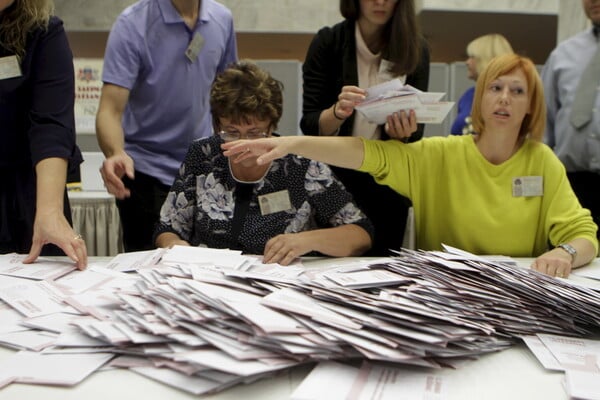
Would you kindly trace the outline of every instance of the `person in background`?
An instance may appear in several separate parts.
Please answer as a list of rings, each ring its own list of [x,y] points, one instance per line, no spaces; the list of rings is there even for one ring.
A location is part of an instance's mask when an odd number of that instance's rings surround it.
[[[596,66],[600,65],[600,0],[582,0],[583,9],[593,26],[562,42],[551,53],[542,70],[546,101],[548,109],[545,141],[555,152],[566,168],[570,183],[583,206],[590,209],[596,225],[600,223],[600,148],[600,67],[596,67],[595,72],[591,70],[585,75],[585,70],[595,62]],[[574,104],[579,87],[591,89],[591,95],[588,99],[588,117],[581,121],[574,119]]]
[[[241,138],[252,139],[272,136],[282,115],[282,84],[251,62],[239,62],[218,75],[211,90],[211,110],[217,134],[209,138],[198,140],[192,144],[161,210],[160,221],[155,232],[157,246],[189,245],[236,249],[252,254],[264,254],[264,262],[287,265],[299,256],[321,254],[340,257],[362,255],[371,245],[372,226],[327,165],[304,158],[289,156],[259,166],[251,157],[240,163],[233,163],[221,153],[220,144]]]
[[[502,54],[513,53],[513,49],[509,42],[504,36],[495,33],[481,36],[471,41],[467,46],[467,58],[466,62],[468,79],[476,81],[479,75],[493,58]],[[473,86],[465,91],[458,101],[457,106],[457,115],[455,120],[452,125],[450,134],[454,135],[473,134],[473,129],[471,115],[471,111],[475,87]]]
[[[2,185],[0,192],[0,253],[29,253],[23,262],[32,263],[40,255],[66,255],[74,261],[80,270],[87,266],[87,251],[81,236],[74,232],[71,225],[71,214],[66,189],[67,170],[77,168],[82,161],[81,154],[76,144],[74,121],[74,76],[72,55],[61,19],[52,15],[54,6],[51,0],[0,0],[0,106],[0,133],[3,145],[0,151],[0,178]]]
[[[237,59],[236,41],[231,12],[222,5],[213,0],[141,0],[122,11],[110,33],[103,65],[103,86],[96,122],[98,142],[106,158],[100,170],[108,192],[115,195],[122,224],[125,251],[138,251],[154,248],[152,237],[154,225],[158,220],[160,209],[189,146],[194,139],[210,136],[212,132],[208,92],[216,74]]]
[[[475,135],[433,137],[407,144],[399,140],[368,140],[364,138],[318,137],[287,137],[225,143],[222,147],[234,163],[257,157],[256,162],[261,165],[288,154],[292,153],[342,167],[361,170],[372,174],[379,184],[387,185],[411,199],[414,207],[418,249],[437,250],[446,244],[478,254],[500,254],[517,257],[536,257],[531,268],[553,276],[567,277],[572,269],[588,263],[596,256],[598,248],[597,229],[587,209],[582,208],[570,185],[563,165],[549,147],[542,143],[546,114],[542,82],[531,59],[514,54],[506,54],[493,59],[477,80],[472,112]]]
[[[429,54],[428,47],[420,32],[413,0],[340,0],[340,11],[345,20],[335,25],[320,29],[309,46],[303,67],[303,113],[300,124],[302,132],[306,135],[364,137],[370,139],[388,139],[390,135],[403,137],[412,142],[423,137],[423,125],[417,125],[414,112],[399,111],[387,117],[387,123],[381,126],[368,122],[363,116],[355,111],[355,106],[365,99],[366,88],[396,78],[423,91],[427,91],[429,78]],[[359,172],[334,168],[335,173],[354,196],[359,206],[373,222],[375,227],[375,241],[369,255],[389,256],[389,249],[401,248],[410,201],[384,186],[377,185],[369,175]]]

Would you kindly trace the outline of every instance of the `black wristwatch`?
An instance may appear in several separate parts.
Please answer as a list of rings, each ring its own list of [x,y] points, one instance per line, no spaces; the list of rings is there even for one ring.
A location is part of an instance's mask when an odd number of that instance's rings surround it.
[[[572,262],[574,262],[577,255],[577,250],[571,245],[566,243],[562,243],[556,246],[556,247],[562,249],[571,255],[572,259]]]

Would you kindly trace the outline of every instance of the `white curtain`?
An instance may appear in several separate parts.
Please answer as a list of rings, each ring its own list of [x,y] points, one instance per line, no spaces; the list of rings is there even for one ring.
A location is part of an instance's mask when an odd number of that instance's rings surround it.
[[[73,227],[75,231],[82,235],[86,244],[88,256],[114,256],[123,252],[122,237],[122,233],[118,211],[114,198],[110,197],[94,198],[79,198],[70,196],[70,201],[73,220]]]

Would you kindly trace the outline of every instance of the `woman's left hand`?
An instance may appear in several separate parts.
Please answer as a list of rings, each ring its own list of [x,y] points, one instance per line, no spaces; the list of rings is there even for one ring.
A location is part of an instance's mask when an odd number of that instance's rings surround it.
[[[541,255],[535,259],[531,265],[531,268],[539,272],[541,272],[554,277],[565,278],[569,276],[572,269],[573,268],[571,256],[561,249],[555,248]]]
[[[82,270],[86,268],[87,264],[87,251],[85,243],[82,237],[74,231],[62,213],[55,212],[46,214],[37,213],[34,224],[34,230],[31,248],[29,254],[23,262],[26,263],[33,263],[41,253],[42,246],[49,243],[55,244],[62,249],[67,256],[75,262],[78,269]]]
[[[278,263],[282,265],[288,265],[294,261],[297,258],[311,251],[312,249],[308,240],[305,240],[305,236],[302,231],[301,233],[280,234],[270,239],[265,246],[263,260],[264,263]]]
[[[416,115],[414,110],[404,111],[406,110],[401,110],[388,116],[384,127],[385,131],[391,138],[401,140],[406,139],[412,135],[417,129]]]

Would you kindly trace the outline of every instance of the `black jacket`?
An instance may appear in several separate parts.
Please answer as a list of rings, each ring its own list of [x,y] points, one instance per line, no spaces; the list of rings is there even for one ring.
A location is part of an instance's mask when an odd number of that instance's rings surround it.
[[[357,59],[355,33],[355,22],[347,20],[330,27],[322,28],[314,38],[308,50],[303,67],[303,114],[300,124],[302,132],[306,135],[319,135],[319,118],[322,111],[332,106],[337,100],[344,85],[358,85]],[[374,256],[390,256],[389,249],[400,249],[407,218],[407,211],[411,204],[410,200],[393,191],[388,187],[377,184],[371,176],[365,173],[341,168],[333,168],[336,174],[353,196],[357,204],[371,220],[375,228],[375,236],[373,248],[367,255]],[[406,83],[424,91],[428,90],[429,72],[429,53],[427,45],[423,40],[421,60],[415,72],[406,77]],[[354,114],[340,126],[339,136],[351,136],[354,119]],[[418,141],[423,135],[424,126],[420,123],[418,129],[408,141]],[[382,139],[389,139],[382,128]]]
[[[337,100],[343,86],[348,85],[358,86],[358,80],[355,31],[355,21],[346,20],[331,27],[322,28],[313,39],[307,53],[303,68],[303,114],[300,124],[302,132],[307,135],[318,135],[319,129],[319,117],[322,111],[332,106]],[[423,41],[421,59],[417,68],[414,72],[406,77],[406,83],[423,91],[428,91],[430,57],[427,44]],[[344,136],[351,136],[354,119],[354,114],[341,125],[339,135]],[[410,141],[419,140],[423,135],[424,126],[420,123],[418,129],[411,137]],[[387,138],[382,128],[383,139]]]

